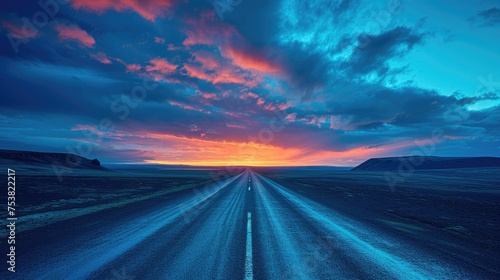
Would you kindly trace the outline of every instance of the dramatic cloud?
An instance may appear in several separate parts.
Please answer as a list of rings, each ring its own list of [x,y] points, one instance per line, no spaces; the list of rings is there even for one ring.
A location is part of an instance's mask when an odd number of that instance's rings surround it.
[[[154,22],[156,18],[164,16],[170,7],[174,6],[176,1],[172,0],[147,0],[143,1],[137,0],[98,0],[94,1],[80,0],[70,0],[72,6],[76,9],[81,9],[102,14],[104,12],[108,10],[114,10],[118,12],[134,11],[146,19]]]
[[[500,64],[494,28],[476,28],[498,26],[498,9],[489,4],[444,2],[442,11],[421,1],[372,2],[361,0],[268,1],[264,0],[244,1],[224,12],[222,21],[211,1],[113,0],[82,1],[71,0],[68,5],[61,5],[57,20],[35,29],[27,28],[22,18],[30,16],[37,7],[14,1],[0,11],[0,25],[4,40],[0,49],[0,78],[3,88],[0,94],[0,143],[3,148],[64,152],[67,146],[92,145],[92,154],[86,156],[99,158],[103,163],[118,162],[219,165],[239,164],[258,165],[354,165],[370,157],[406,155],[427,146],[435,146],[432,155],[454,156],[475,155],[500,155],[499,96],[500,84],[496,66]],[[435,9],[444,14],[462,4],[460,16],[432,18]],[[443,44],[443,25],[446,29],[445,35],[455,34],[454,41]],[[19,41],[18,53],[9,48],[10,38]],[[472,20],[466,11],[479,10]],[[442,132],[437,139],[432,135],[436,131]],[[465,26],[463,31],[452,26]],[[419,11],[417,19],[411,11]],[[425,24],[419,19],[429,17]]]
[[[94,47],[95,43],[95,39],[86,32],[86,31],[75,25],[70,25],[58,24],[54,27],[57,32],[58,32],[58,36],[60,40],[67,40],[76,41],[85,47],[90,48]]]
[[[224,50],[223,55],[231,59],[234,64],[244,69],[251,69],[259,71],[265,73],[275,73],[281,71],[280,67],[274,63],[265,59],[263,55],[249,51],[232,47],[229,47]]]
[[[377,35],[372,35],[362,34],[358,36],[356,48],[346,65],[346,68],[350,70],[350,74],[369,74],[370,72],[374,72],[379,75],[385,75],[389,70],[388,62],[392,59],[400,58],[406,54],[417,44],[421,43],[424,35],[417,34],[407,27],[398,27]]]
[[[188,76],[199,79],[216,84],[244,84],[251,83],[247,75],[233,68],[222,66],[214,71],[207,71],[211,69],[205,69],[201,66],[185,64],[183,68],[186,72]]]

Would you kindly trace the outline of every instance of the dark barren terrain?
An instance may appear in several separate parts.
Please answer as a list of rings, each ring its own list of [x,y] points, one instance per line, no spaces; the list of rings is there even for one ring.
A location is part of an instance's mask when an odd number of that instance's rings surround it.
[[[500,196],[500,169],[495,167],[416,170],[390,187],[383,171],[350,171],[343,168],[318,167],[296,168],[213,168],[177,167],[156,169],[100,169],[91,168],[74,170],[59,178],[47,166],[3,160],[2,168],[16,168],[18,220],[17,234],[19,259],[15,276],[19,279],[123,279],[265,279],[430,279],[499,279],[500,248],[498,239]],[[1,231],[2,241],[7,234],[5,229]]]
[[[354,171],[397,171],[400,169],[406,169],[410,168],[416,170],[456,169],[465,168],[481,168],[500,167],[500,158],[494,157],[442,157],[430,156],[426,157],[415,156],[411,157],[400,157],[374,158],[369,160],[352,169]]]

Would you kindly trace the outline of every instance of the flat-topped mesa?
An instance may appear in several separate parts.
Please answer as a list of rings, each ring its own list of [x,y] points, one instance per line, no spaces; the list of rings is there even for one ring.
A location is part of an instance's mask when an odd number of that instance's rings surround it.
[[[41,152],[27,151],[5,150],[0,150],[0,160],[8,160],[16,162],[25,164],[42,165],[49,165],[56,164],[59,166],[63,166],[72,168],[83,169],[105,169],[101,164],[98,159],[88,159],[74,154],[64,153],[51,153]]]
[[[402,167],[407,169],[409,165],[415,170],[451,169],[462,168],[479,168],[500,167],[500,158],[494,157],[444,157],[430,156],[426,157],[418,156],[406,156],[402,157],[373,158],[366,161],[351,170],[354,171],[396,171]]]

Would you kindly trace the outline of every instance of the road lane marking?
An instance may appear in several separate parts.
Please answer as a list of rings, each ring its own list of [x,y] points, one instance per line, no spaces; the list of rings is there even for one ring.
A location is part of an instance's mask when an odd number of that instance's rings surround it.
[[[245,272],[245,280],[249,280],[253,279],[253,274],[252,253],[252,227],[251,212],[248,212],[247,217],[247,225],[246,246],[246,251]]]
[[[248,191],[252,190],[251,189],[250,185],[248,188]]]

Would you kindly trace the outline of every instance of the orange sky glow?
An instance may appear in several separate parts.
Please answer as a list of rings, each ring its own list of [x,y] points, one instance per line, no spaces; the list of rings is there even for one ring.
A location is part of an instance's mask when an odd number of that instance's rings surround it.
[[[377,147],[373,148],[361,147],[343,151],[332,151],[309,149],[289,148],[285,148],[269,144],[228,142],[229,141],[216,141],[197,139],[192,139],[164,134],[148,134],[146,138],[161,140],[164,148],[146,151],[144,154],[153,159],[146,159],[144,163],[153,164],[180,164],[202,166],[227,166],[231,165],[252,166],[302,166],[321,165],[352,166],[369,158],[380,155],[387,151],[388,147]]]

